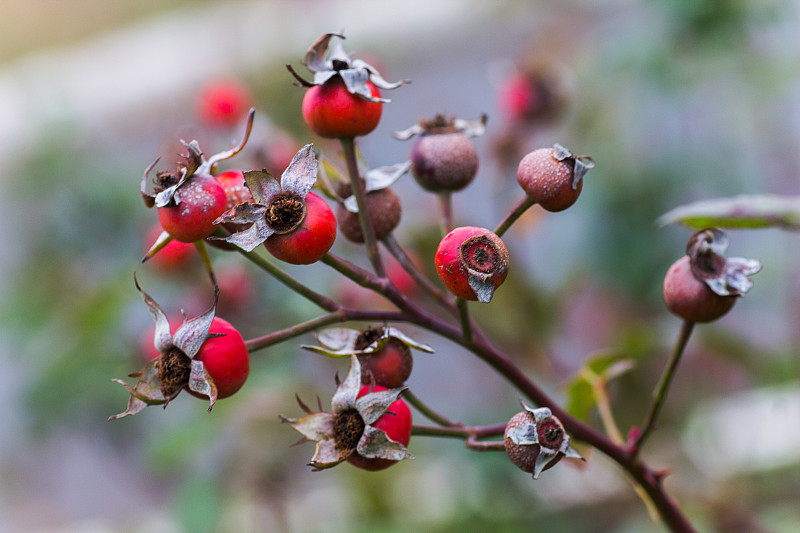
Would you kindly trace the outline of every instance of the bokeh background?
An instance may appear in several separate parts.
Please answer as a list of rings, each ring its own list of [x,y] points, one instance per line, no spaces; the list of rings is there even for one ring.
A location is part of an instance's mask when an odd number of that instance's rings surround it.
[[[800,10],[797,1],[643,0],[580,1],[476,0],[331,1],[4,0],[0,51],[0,205],[7,235],[0,261],[0,422],[0,530],[64,532],[367,531],[467,531],[660,532],[616,465],[588,449],[586,466],[560,465],[534,482],[497,453],[472,453],[457,441],[417,438],[409,446],[418,459],[372,475],[344,465],[318,474],[306,467],[313,445],[290,447],[298,435],[278,420],[279,412],[296,417],[295,391],[310,402],[318,394],[326,405],[344,364],[299,349],[312,335],[252,354],[252,374],[244,390],[207,413],[204,405],[188,396],[117,422],[105,420],[125,407],[127,393],[110,380],[140,368],[150,318],[133,284],[133,273],[171,316],[198,313],[210,304],[210,287],[196,257],[176,271],[140,263],[156,215],[144,207],[137,192],[142,171],[158,156],[169,170],[183,139],[197,139],[209,154],[240,138],[243,124],[212,124],[198,112],[198,100],[207,86],[232,80],[246,88],[257,111],[254,135],[245,151],[224,168],[280,167],[281,154],[311,141],[336,165],[337,146],[316,138],[300,121],[300,90],[283,65],[298,67],[306,48],[324,32],[345,30],[345,47],[378,66],[387,79],[411,78],[413,83],[391,92],[380,127],[359,144],[372,167],[404,161],[411,146],[389,135],[437,112],[469,119],[489,114],[487,134],[475,140],[482,164],[474,184],[454,196],[456,223],[493,227],[522,195],[515,181],[516,161],[529,150],[558,142],[596,160],[576,207],[554,215],[533,208],[507,233],[513,272],[490,306],[473,306],[475,315],[506,350],[556,397],[566,401],[570,382],[591,358],[609,354],[632,363],[608,390],[622,432],[639,422],[680,324],[659,300],[662,274],[683,252],[689,229],[656,227],[657,216],[687,201],[746,193],[800,194]],[[796,531],[800,522],[800,397],[798,235],[777,230],[731,233],[731,254],[760,258],[765,266],[750,294],[719,322],[696,330],[656,433],[644,452],[650,464],[674,469],[666,485],[702,531]],[[437,349],[434,355],[418,354],[409,387],[437,410],[471,425],[502,423],[518,410],[517,393],[465,351],[411,327],[407,333]],[[211,251],[223,288],[219,313],[252,338],[316,316],[318,310],[233,254]],[[435,200],[406,176],[396,187],[405,204],[397,236],[427,269],[439,234]],[[384,305],[319,265],[286,269],[319,291],[363,305]],[[545,97],[538,111],[522,117],[509,110],[509,80],[521,72],[535,76]],[[339,240],[333,252],[360,261],[360,248]],[[600,427],[593,409],[579,413]]]

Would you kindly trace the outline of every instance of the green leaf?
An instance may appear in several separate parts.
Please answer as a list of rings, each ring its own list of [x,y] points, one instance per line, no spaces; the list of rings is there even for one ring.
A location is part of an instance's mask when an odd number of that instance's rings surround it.
[[[660,227],[678,223],[699,229],[710,227],[716,227],[736,229],[753,229],[773,227],[796,231],[800,229],[800,196],[760,195],[741,195],[732,197],[704,200],[679,206],[659,217],[657,223]]]
[[[566,408],[569,413],[582,420],[587,420],[596,404],[595,387],[599,386],[604,387],[608,382],[633,368],[633,363],[630,359],[619,353],[604,353],[588,359],[572,381],[567,386],[566,394],[567,398]]]

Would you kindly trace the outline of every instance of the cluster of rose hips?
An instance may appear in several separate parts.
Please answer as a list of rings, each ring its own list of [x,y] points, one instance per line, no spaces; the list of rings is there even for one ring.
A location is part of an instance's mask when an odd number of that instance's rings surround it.
[[[254,254],[261,245],[277,260],[294,265],[334,262],[329,253],[339,233],[352,242],[366,245],[368,253],[378,240],[390,247],[393,232],[401,220],[401,199],[388,187],[409,171],[422,189],[441,197],[446,230],[433,259],[438,277],[451,296],[454,309],[468,301],[488,303],[509,274],[509,254],[501,235],[525,210],[535,204],[552,213],[572,207],[582,192],[584,174],[595,165],[591,157],[574,155],[559,144],[529,152],[519,163],[516,178],[526,197],[495,231],[475,226],[452,227],[449,210],[450,195],[467,187],[478,173],[478,155],[471,138],[485,133],[486,116],[470,121],[440,115],[394,134],[400,140],[414,139],[408,162],[370,170],[356,155],[354,139],[372,132],[378,126],[385,101],[380,90],[398,88],[404,81],[389,83],[369,63],[351,57],[342,49],[342,35],[325,33],[307,52],[303,63],[314,75],[310,81],[288,68],[305,91],[301,112],[310,129],[321,137],[341,140],[348,168],[345,174],[319,156],[310,143],[299,150],[278,179],[265,170],[219,170],[218,164],[235,156],[246,146],[254,118],[254,109],[249,114],[244,138],[237,146],[206,158],[197,142],[184,143],[188,152],[176,170],[148,177],[155,163],[144,172],[140,191],[147,207],[156,207],[161,228],[144,258],[166,254],[173,242],[195,245],[217,286],[205,245]],[[412,457],[407,448],[412,433],[412,416],[404,397],[413,362],[411,348],[432,353],[431,347],[416,342],[391,325],[385,324],[362,329],[337,328],[317,331],[318,345],[303,346],[310,351],[351,360],[349,370],[332,397],[331,412],[316,412],[297,399],[306,416],[299,418],[280,417],[307,439],[317,443],[310,465],[321,470],[345,461],[367,470],[378,470]],[[250,346],[231,324],[215,316],[215,306],[173,330],[162,308],[135,283],[155,322],[154,345],[157,353],[138,374],[134,387],[122,382],[130,393],[128,408],[113,419],[137,413],[149,405],[166,405],[182,390],[213,402],[236,393],[248,378]],[[725,314],[750,285],[749,276],[761,266],[755,261],[723,257],[728,242],[717,229],[697,233],[687,247],[687,255],[671,267],[664,282],[664,299],[669,310],[689,322],[708,322]],[[531,408],[523,403],[523,409],[505,425],[502,446],[513,463],[535,477],[564,457],[580,458],[552,404]],[[311,191],[315,188],[335,204],[336,214],[323,197]]]

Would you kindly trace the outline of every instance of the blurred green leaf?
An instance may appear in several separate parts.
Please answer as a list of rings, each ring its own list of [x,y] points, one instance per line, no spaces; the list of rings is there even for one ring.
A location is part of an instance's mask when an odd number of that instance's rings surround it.
[[[582,420],[587,420],[596,403],[596,394],[595,387],[599,385],[603,387],[610,381],[631,369],[634,365],[631,359],[619,353],[603,353],[587,360],[576,376],[567,386],[566,394],[567,398],[566,407],[569,413]]]
[[[740,195],[732,197],[707,200],[689,203],[675,208],[661,216],[657,221],[660,226],[664,226],[679,223],[698,229],[713,227],[736,229],[749,229],[777,227],[789,230],[800,230],[800,196],[754,195]]]

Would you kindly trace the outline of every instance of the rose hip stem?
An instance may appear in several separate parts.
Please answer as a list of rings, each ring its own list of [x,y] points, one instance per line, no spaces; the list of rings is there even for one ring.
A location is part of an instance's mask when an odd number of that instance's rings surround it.
[[[455,228],[453,228],[452,201],[452,195],[451,191],[441,191],[438,195],[442,217],[443,236],[447,234]]]
[[[665,368],[657,385],[653,393],[652,402],[645,419],[641,426],[640,431],[633,443],[633,449],[634,453],[638,453],[643,443],[656,426],[657,419],[659,415],[678,365],[693,330],[695,322],[685,320],[682,324],[676,343]]]
[[[339,138],[344,153],[348,174],[351,181],[351,187],[359,209],[358,214],[359,220],[364,238],[367,256],[376,274],[382,278],[386,277],[384,267],[379,252],[374,230],[369,220],[367,208],[366,197],[365,183],[358,170],[354,138]]]
[[[514,208],[497,227],[493,232],[500,238],[511,226],[514,222],[520,218],[522,214],[535,204],[536,202],[526,195]]]

